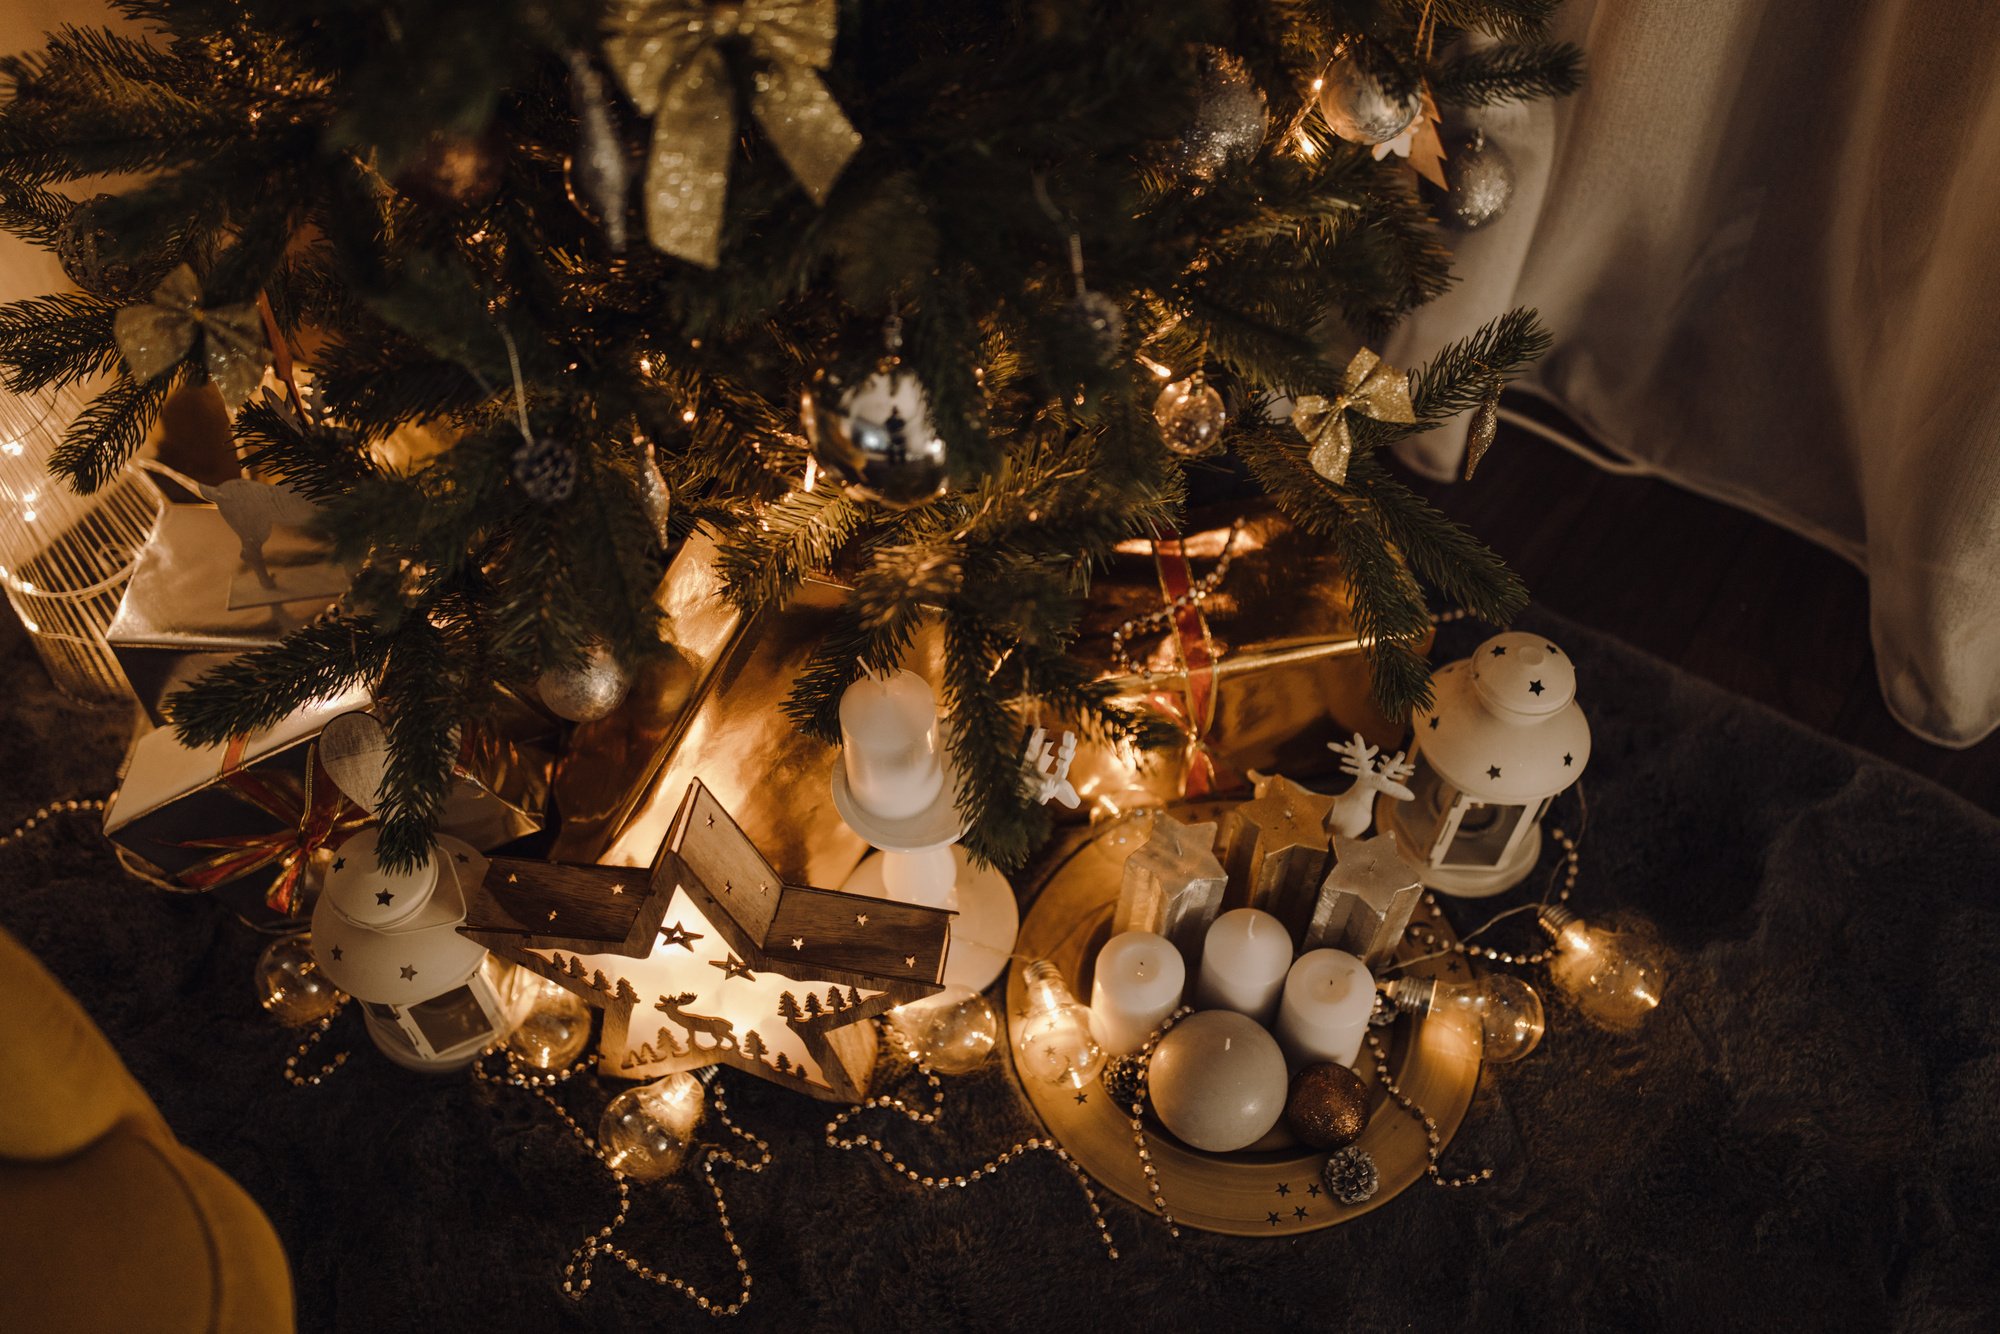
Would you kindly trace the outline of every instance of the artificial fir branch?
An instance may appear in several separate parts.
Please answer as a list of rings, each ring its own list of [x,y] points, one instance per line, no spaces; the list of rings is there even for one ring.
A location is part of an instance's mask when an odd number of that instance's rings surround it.
[[[1582,83],[1583,53],[1571,43],[1538,43],[1465,51],[1442,62],[1431,78],[1431,89],[1438,103],[1474,107],[1571,95]]]
[[[358,684],[369,683],[381,669],[389,652],[389,642],[368,619],[335,615],[305,626],[269,648],[247,652],[211,670],[199,681],[170,695],[167,707],[179,735],[191,745],[213,745],[272,726],[305,705],[336,696]]]
[[[171,392],[192,377],[185,362],[150,382],[140,383],[123,374],[91,401],[68,428],[61,443],[50,453],[49,471],[67,480],[79,491],[93,492],[110,481],[140,447]]]
[[[65,293],[0,306],[0,365],[6,366],[5,387],[14,393],[30,394],[112,371],[118,359],[111,333],[116,307],[84,293]]]

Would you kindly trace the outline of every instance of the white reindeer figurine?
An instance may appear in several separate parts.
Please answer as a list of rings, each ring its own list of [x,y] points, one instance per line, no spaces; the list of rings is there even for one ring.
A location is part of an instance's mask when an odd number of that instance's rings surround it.
[[[1026,748],[1026,757],[1035,775],[1037,801],[1044,804],[1054,799],[1069,809],[1077,809],[1081,799],[1067,776],[1076,752],[1077,740],[1075,734],[1065,731],[1059,744],[1047,738],[1046,728],[1037,727],[1031,735]]]
[[[1328,749],[1340,757],[1341,771],[1354,777],[1353,786],[1336,798],[1323,823],[1328,835],[1358,838],[1366,833],[1372,822],[1376,793],[1385,794],[1397,800],[1413,800],[1414,794],[1404,781],[1414,774],[1414,765],[1406,760],[1403,750],[1377,761],[1380,751],[1357,732],[1348,741],[1328,743]]]
[[[318,517],[318,507],[286,485],[265,483],[246,478],[236,478],[217,485],[199,484],[200,493],[216,507],[239,538],[242,557],[265,589],[276,589],[277,583],[266,565],[263,549],[275,526],[304,527]]]

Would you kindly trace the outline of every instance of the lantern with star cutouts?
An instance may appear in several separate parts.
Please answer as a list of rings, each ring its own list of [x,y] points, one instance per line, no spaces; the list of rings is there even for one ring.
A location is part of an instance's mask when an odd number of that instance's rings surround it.
[[[865,1097],[877,1050],[874,1027],[864,1021],[940,990],[953,916],[947,910],[785,883],[704,785],[692,782],[651,868],[581,866],[497,857],[470,901],[463,933],[505,959],[566,986],[606,1012],[598,1053],[601,1073],[633,1080],[722,1063],[825,1100],[852,1101]]]
[[[1448,664],[1432,675],[1434,704],[1413,714],[1415,773],[1409,781],[1414,800],[1379,800],[1376,827],[1392,829],[1428,887],[1462,897],[1485,897],[1514,886],[1532,870],[1541,849],[1541,822],[1554,798],[1580,778],[1590,753],[1590,728],[1576,700],[1576,672],[1570,659],[1559,647],[1540,635],[1509,631],[1483,642],[1471,657]]]
[[[483,947],[459,934],[468,892],[485,874],[486,860],[468,845],[448,837],[438,837],[424,863],[412,870],[393,871],[376,860],[376,829],[358,831],[336,853],[312,919],[311,947],[315,960],[331,982],[359,1002],[371,1038],[386,1057],[407,1068],[442,1073],[463,1068],[511,1027],[494,981],[498,964]]]

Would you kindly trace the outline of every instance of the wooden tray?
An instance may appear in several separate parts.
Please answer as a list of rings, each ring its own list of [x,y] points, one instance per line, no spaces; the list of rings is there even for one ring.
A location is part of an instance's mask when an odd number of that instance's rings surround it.
[[[1426,1160],[1424,1127],[1392,1103],[1374,1076],[1374,1061],[1365,1047],[1357,1070],[1371,1089],[1371,1117],[1359,1144],[1374,1156],[1380,1178],[1378,1193],[1364,1204],[1343,1206],[1329,1197],[1319,1176],[1326,1154],[1296,1145],[1213,1155],[1183,1146],[1148,1115],[1147,1139],[1166,1204],[1181,1225],[1237,1236],[1289,1236],[1334,1226],[1381,1206],[1424,1175]],[[1092,962],[1108,936],[1128,849],[1097,836],[1053,865],[1022,926],[1008,980],[1008,1038],[1018,1053],[1026,962],[1045,957],[1057,965],[1082,1000],[1089,1000]],[[1015,1062],[1016,1077],[1047,1130],[1097,1182],[1150,1213],[1154,1206],[1135,1150],[1129,1117],[1097,1083],[1085,1090],[1021,1079]],[[1480,1034],[1444,1016],[1418,1021],[1404,1017],[1386,1030],[1400,1086],[1436,1120],[1444,1143],[1449,1144],[1470,1103],[1479,1073]],[[1176,817],[1195,822],[1215,819],[1234,802],[1204,802],[1175,810]],[[1445,977],[1449,956],[1413,964],[1402,975]],[[1427,916],[1426,923],[1445,943],[1456,939],[1447,922]],[[1407,942],[1398,958],[1413,959],[1420,952]]]

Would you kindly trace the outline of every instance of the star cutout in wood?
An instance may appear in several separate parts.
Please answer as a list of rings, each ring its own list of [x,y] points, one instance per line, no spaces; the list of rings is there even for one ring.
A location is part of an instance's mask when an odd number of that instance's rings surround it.
[[[468,864],[470,860],[469,856],[463,853],[459,853],[455,855],[456,861],[461,864]]]
[[[630,869],[505,860],[469,894],[464,934],[511,961],[567,986],[606,1011],[598,1058],[604,1073],[635,1080],[721,1063],[829,1101],[865,1098],[877,1051],[873,1028],[860,1022],[939,990],[952,915],[942,910],[783,883],[703,784],[691,783],[643,889],[614,897],[613,883],[632,884]],[[561,934],[534,927],[553,902],[561,907]],[[871,915],[870,930],[857,933],[850,919],[861,909]]]
[[[856,913],[855,920],[857,925],[866,926],[869,920],[868,915],[864,913]]]

